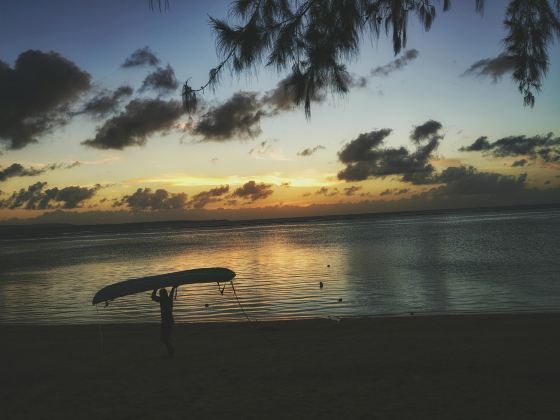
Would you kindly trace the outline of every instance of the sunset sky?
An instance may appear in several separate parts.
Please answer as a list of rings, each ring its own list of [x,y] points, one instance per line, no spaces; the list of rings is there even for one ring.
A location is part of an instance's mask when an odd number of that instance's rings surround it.
[[[474,12],[474,1],[454,1],[451,11],[439,13],[430,32],[426,32],[411,18],[407,49],[395,57],[390,40],[382,36],[378,42],[365,41],[358,59],[348,66],[354,82],[348,96],[316,98],[308,121],[302,108],[287,108],[280,82],[286,75],[260,65],[253,74],[233,76],[227,71],[215,92],[207,90],[201,98],[201,110],[189,116],[180,107],[182,85],[187,79],[194,88],[206,83],[209,70],[219,62],[207,16],[226,18],[229,1],[170,1],[169,11],[153,12],[144,1],[0,1],[0,214],[0,222],[17,218],[45,222],[92,223],[158,220],[231,218],[236,219],[560,202],[560,58],[558,43],[551,46],[549,73],[533,108],[526,107],[508,68],[499,61],[506,1],[489,1],[482,17]],[[370,153],[370,163],[362,165],[364,153]]]

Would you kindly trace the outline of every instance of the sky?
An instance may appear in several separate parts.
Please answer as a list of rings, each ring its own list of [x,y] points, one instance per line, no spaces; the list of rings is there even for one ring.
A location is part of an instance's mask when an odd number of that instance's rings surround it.
[[[215,90],[206,89],[199,99],[200,109],[189,116],[181,107],[181,87],[186,80],[194,89],[207,81],[209,70],[219,62],[208,16],[226,18],[230,1],[170,1],[168,11],[151,11],[147,1],[32,1],[0,0],[0,223],[38,222],[65,223],[115,223],[136,221],[267,218],[560,202],[560,57],[558,43],[551,45],[549,72],[533,108],[524,106],[507,62],[500,61],[504,31],[502,23],[508,1],[490,1],[482,17],[474,12],[474,1],[454,1],[450,12],[439,12],[430,31],[425,32],[415,19],[410,20],[407,47],[395,57],[390,38],[364,39],[358,56],[347,65],[353,82],[349,93],[342,97],[328,94],[313,101],[309,120],[301,107],[287,107],[283,82],[287,74],[262,66],[238,76],[226,70]]]

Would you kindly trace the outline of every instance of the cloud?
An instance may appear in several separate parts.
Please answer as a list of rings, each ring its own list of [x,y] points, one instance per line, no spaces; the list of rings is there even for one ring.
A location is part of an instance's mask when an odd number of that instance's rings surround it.
[[[392,61],[387,64],[375,68],[370,71],[370,75],[373,77],[377,77],[381,76],[385,77],[394,72],[401,69],[416,59],[419,55],[419,51],[415,49],[411,49],[406,51],[401,57]]]
[[[90,82],[91,76],[73,63],[56,52],[45,53],[37,50],[29,50],[20,54],[12,68],[5,63],[0,64],[0,142],[6,143],[9,149],[20,149],[31,143],[36,143],[39,137],[68,122],[70,115],[68,108],[70,104],[78,98],[80,94],[90,89]]]
[[[257,137],[261,132],[260,125],[260,120],[265,114],[260,105],[255,92],[237,92],[232,97],[222,104],[210,108],[208,112],[201,117],[192,131],[192,133],[202,137],[202,141],[214,141],[221,142],[236,139],[247,139]]]
[[[344,194],[347,196],[351,196],[353,195],[360,190],[361,190],[362,187],[360,186],[352,186],[344,188]]]
[[[467,152],[470,151],[480,151],[489,150],[491,147],[487,137],[486,136],[482,136],[478,138],[469,146],[460,148],[459,151]]]
[[[261,141],[257,147],[250,149],[249,154],[254,157],[258,159],[263,159],[283,161],[288,160],[282,153],[273,143],[277,141],[271,140]]]
[[[397,148],[382,148],[384,141],[391,133],[391,129],[383,129],[361,134],[355,139],[345,145],[338,155],[341,162],[346,164],[346,168],[339,172],[337,176],[339,180],[354,181],[361,181],[373,177],[384,177],[392,175],[401,176],[401,181],[419,185],[431,182],[430,178],[434,172],[434,168],[429,162],[443,137],[439,132],[443,126],[438,122],[430,120],[425,123],[416,127],[411,134],[411,138],[416,145],[416,151],[412,152],[403,147]]]
[[[419,143],[424,140],[430,139],[437,135],[441,140],[442,136],[437,133],[442,129],[442,125],[440,122],[433,120],[429,120],[423,124],[414,127],[413,131],[411,133],[410,137],[414,142]]]
[[[6,181],[9,178],[13,177],[34,176],[41,174],[43,171],[39,169],[31,168],[24,168],[21,164],[17,163],[13,163],[13,164],[3,169],[0,169],[0,182]]]
[[[202,141],[212,141],[221,142],[233,140],[243,140],[258,137],[261,133],[260,123],[262,118],[272,117],[291,110],[296,106],[298,95],[296,91],[296,84],[292,82],[291,76],[279,81],[275,88],[268,91],[261,96],[256,92],[250,92],[240,91],[235,93],[223,103],[210,107],[208,111],[199,117],[197,122],[192,124],[184,124],[181,128],[196,136],[200,136]],[[367,83],[367,79],[349,75],[348,83],[350,87],[364,87]],[[312,103],[323,103],[326,99],[325,93],[317,92],[310,99]]]
[[[425,193],[430,196],[439,195],[451,196],[462,195],[506,195],[523,192],[526,187],[527,174],[522,174],[518,176],[506,175],[490,172],[480,172],[475,168],[470,166],[448,167],[434,178],[434,182],[441,183],[444,185],[432,189]]]
[[[527,165],[528,164],[528,160],[524,159],[519,159],[521,160],[517,160],[512,163],[511,167],[522,167]]]
[[[349,73],[347,79],[347,84],[349,88],[360,89],[367,87],[369,83],[369,81],[367,77],[357,75]]]
[[[327,187],[322,187],[314,193],[316,194],[314,195],[323,195],[327,197],[329,197],[334,196],[339,194],[339,192],[337,188],[332,189],[332,190]]]
[[[225,185],[211,189],[207,191],[203,191],[193,196],[193,198],[188,202],[188,206],[195,209],[203,209],[206,205],[214,202],[218,202],[222,200],[223,196],[229,192],[229,185]]]
[[[92,187],[71,186],[60,189],[56,187],[49,189],[45,189],[47,182],[38,182],[25,189],[21,188],[18,192],[14,192],[9,198],[0,201],[0,208],[15,209],[17,208],[29,210],[39,210],[59,208],[72,209],[82,207],[83,202],[92,198],[101,187],[99,184]]]
[[[494,84],[505,74],[513,72],[515,68],[515,59],[505,54],[501,54],[494,58],[488,58],[480,60],[471,65],[462,75],[462,77],[468,76],[485,77],[492,77]]]
[[[139,49],[135,50],[125,61],[122,65],[123,68],[127,68],[143,66],[157,66],[160,61],[147,45],[146,47]]]
[[[554,137],[554,133],[549,133],[543,136],[537,135],[530,137],[523,135],[505,137],[490,143],[486,137],[480,137],[474,143],[469,146],[458,149],[463,152],[476,151],[480,151],[489,153],[498,158],[524,156],[530,159],[534,160],[539,158],[546,162],[560,162],[560,137]]]
[[[152,211],[178,209],[183,209],[187,207],[187,202],[188,196],[184,193],[179,193],[175,194],[169,192],[164,189],[158,189],[153,191],[149,188],[140,188],[132,194],[124,196],[113,204],[113,207],[117,207],[124,206],[130,208],[134,211]]]
[[[278,82],[275,88],[265,93],[260,101],[261,106],[266,109],[266,113],[270,115],[274,115],[294,109],[298,95],[296,91],[296,84],[290,75]],[[319,92],[315,92],[310,98],[311,103],[323,103],[326,99],[326,94]]]
[[[87,140],[81,143],[87,146],[99,149],[115,149],[120,150],[130,146],[140,146],[144,145],[151,134],[168,130],[172,128],[177,120],[183,113],[181,105],[178,101],[164,101],[160,99],[135,99],[128,103],[124,111],[118,115],[106,121],[102,126],[98,128],[95,137]]]
[[[409,188],[405,188],[397,189],[399,188],[396,188],[392,189],[387,189],[380,193],[380,196],[395,195],[401,195],[410,192],[410,190]]]
[[[386,137],[389,136],[392,131],[391,129],[381,129],[366,133],[361,133],[356,139],[345,145],[343,149],[339,153],[339,160],[344,163],[367,161],[376,158],[378,155],[377,149],[383,142]]]
[[[175,76],[173,68],[168,64],[166,68],[161,68],[159,67],[147,76],[144,80],[141,87],[141,91],[149,90],[153,90],[164,94],[173,92],[178,88],[179,84]]]
[[[298,156],[307,157],[312,155],[317,152],[317,151],[326,149],[325,147],[321,145],[318,145],[312,148],[307,148],[302,151],[297,153]]]
[[[388,200],[370,199],[332,203],[312,204],[306,201],[304,205],[287,205],[249,206],[240,208],[192,209],[178,209],[156,212],[131,212],[124,209],[109,211],[69,211],[55,210],[30,219],[13,219],[7,223],[13,224],[32,223],[69,223],[78,224],[111,223],[171,221],[182,220],[186,221],[205,220],[229,220],[222,223],[227,224],[234,220],[244,220],[294,217],[311,217],[350,214],[379,213],[460,208],[472,208],[520,205],[536,205],[560,203],[560,187],[544,188],[527,188],[511,194],[453,194],[449,195],[425,193],[397,197]]]
[[[22,165],[18,163],[14,163],[11,165],[3,169],[0,169],[0,182],[6,181],[8,179],[13,177],[36,176],[44,173],[48,171],[59,169],[68,169],[73,168],[82,164],[78,161],[68,164],[50,164],[40,168],[26,168]]]
[[[76,112],[75,115],[82,114],[89,114],[98,119],[103,118],[117,111],[117,109],[124,97],[132,95],[133,91],[132,87],[128,86],[122,86],[111,92],[103,92],[90,99],[83,107],[80,111]]]
[[[252,202],[266,198],[273,194],[272,184],[268,184],[262,183],[257,184],[253,179],[244,184],[243,186],[236,189],[231,196],[232,198],[236,197],[249,200]]]

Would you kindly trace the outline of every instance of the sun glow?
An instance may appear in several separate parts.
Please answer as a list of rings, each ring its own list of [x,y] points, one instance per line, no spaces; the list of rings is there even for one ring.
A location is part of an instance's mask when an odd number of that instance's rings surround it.
[[[167,185],[177,187],[203,187],[222,185],[226,184],[231,185],[241,185],[252,180],[278,186],[287,185],[295,187],[319,187],[335,185],[341,183],[331,174],[323,174],[315,176],[290,176],[279,174],[271,174],[255,176],[241,176],[235,175],[223,177],[209,177],[178,174],[159,177],[130,179],[123,183],[130,185],[151,184]]]

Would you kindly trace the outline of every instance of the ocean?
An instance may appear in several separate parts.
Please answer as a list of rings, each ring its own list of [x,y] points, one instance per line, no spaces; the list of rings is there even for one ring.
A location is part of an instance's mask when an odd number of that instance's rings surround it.
[[[236,271],[235,286],[241,309],[229,285],[221,296],[217,284],[180,286],[174,310],[175,322],[244,321],[246,313],[251,320],[264,320],[410,314],[484,312],[555,311],[560,310],[560,207],[469,210],[246,222],[166,223],[102,226],[37,226],[0,229],[0,324],[58,324],[159,322],[159,306],[145,293],[118,299],[107,305],[91,305],[92,296],[103,286],[126,279],[200,267],[223,266]]]

